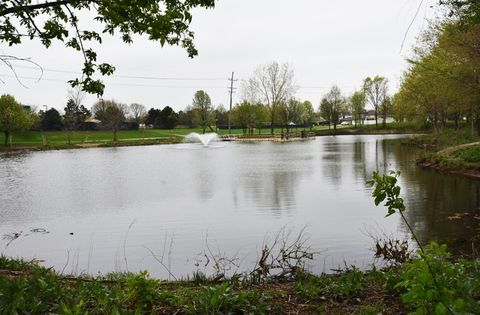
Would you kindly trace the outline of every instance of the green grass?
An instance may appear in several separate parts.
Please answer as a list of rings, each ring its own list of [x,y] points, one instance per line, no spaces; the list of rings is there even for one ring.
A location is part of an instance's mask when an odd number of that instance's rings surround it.
[[[182,137],[193,132],[202,133],[202,129],[198,128],[180,128],[171,130],[156,129],[136,130],[122,130],[117,133],[118,142],[114,144],[112,132],[108,130],[96,131],[75,131],[70,133],[66,131],[51,131],[47,132],[35,131],[25,131],[13,133],[12,140],[12,146],[15,148],[25,148],[54,149],[72,148],[79,144],[90,143],[98,144],[102,146],[121,145],[143,145],[163,143],[173,143],[180,142]],[[338,126],[335,134],[339,135],[344,134],[367,134],[405,132],[409,127],[404,125],[394,124],[390,124],[385,128],[376,128],[372,125],[356,128],[353,126]],[[333,129],[329,129],[327,125],[321,125],[307,130],[318,135],[328,135],[334,133]],[[272,131],[268,128],[254,131],[254,135],[262,134],[269,135]],[[5,149],[3,145],[5,140],[3,132],[0,135],[0,150]],[[231,133],[235,135],[243,135],[242,129],[232,129]],[[220,135],[224,135],[228,134],[228,129],[218,129],[216,132]],[[290,132],[295,133],[304,130],[303,128],[291,128]],[[283,130],[277,127],[274,131],[275,134],[280,134]],[[70,135],[70,145],[68,139]],[[207,132],[211,132],[207,128]]]
[[[480,141],[480,136],[475,133],[474,135],[471,134],[471,130],[467,125],[457,130],[453,128],[444,128],[440,134],[436,135],[431,132],[425,134],[421,136],[414,138],[408,139],[408,144],[418,146],[432,151],[436,151],[459,145]]]
[[[480,145],[476,146],[473,146],[462,149],[455,151],[452,155],[458,158],[463,160],[468,163],[480,163]]]
[[[421,156],[416,162],[422,165],[442,171],[451,172],[477,177],[480,175],[480,146],[475,145],[466,147],[461,146],[471,143],[480,142],[480,136],[476,134],[472,135],[471,130],[468,125],[457,130],[453,128],[444,128],[440,134],[436,135],[431,133],[415,137],[404,139],[404,143],[413,146],[420,148],[423,152]]]
[[[44,138],[45,136],[47,146],[56,147],[68,146],[68,139],[69,133],[66,131],[51,131],[47,132],[35,131],[23,131],[21,132],[15,132],[12,137],[12,145],[18,147],[40,147],[44,145]],[[193,132],[202,133],[202,129],[198,128],[181,128],[170,130],[155,129],[137,130],[122,130],[117,133],[119,143],[126,141],[138,141],[140,145],[142,141],[146,140],[171,139],[177,137],[181,137]],[[111,131],[105,131],[75,131],[70,134],[71,140],[71,144],[90,143],[107,143],[112,142],[113,136]],[[228,129],[218,129],[217,132],[220,136],[228,134]],[[243,131],[240,129],[232,129],[231,134],[242,135]],[[270,129],[262,129],[260,134],[270,134]],[[3,132],[0,136],[0,144],[4,144],[5,139]],[[313,130],[320,130],[329,128],[325,126],[318,126]],[[275,129],[275,133],[280,133],[282,129]],[[260,133],[256,129],[255,134]],[[292,131],[297,130],[293,127]],[[298,128],[299,131],[304,129]],[[210,133],[210,130],[205,131]]]

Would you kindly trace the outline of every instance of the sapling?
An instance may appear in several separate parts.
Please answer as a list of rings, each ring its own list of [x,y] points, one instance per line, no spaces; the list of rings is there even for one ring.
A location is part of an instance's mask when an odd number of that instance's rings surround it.
[[[429,272],[432,277],[435,286],[438,290],[442,290],[437,280],[435,273],[423,247],[419,241],[417,236],[405,216],[404,213],[406,209],[403,198],[400,197],[401,187],[397,184],[400,173],[399,171],[390,171],[389,174],[380,175],[378,172],[374,172],[371,180],[366,182],[375,189],[372,193],[376,207],[377,206],[386,200],[384,204],[387,208],[387,213],[386,217],[390,216],[398,212],[409,230],[413,238],[418,246],[421,259],[426,263]],[[453,314],[452,310],[442,301],[439,302],[447,309],[450,314]]]

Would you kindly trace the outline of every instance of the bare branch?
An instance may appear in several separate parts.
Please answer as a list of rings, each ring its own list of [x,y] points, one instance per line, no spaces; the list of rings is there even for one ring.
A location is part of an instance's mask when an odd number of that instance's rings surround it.
[[[23,86],[23,87],[28,88],[25,84],[22,83],[12,63],[12,61],[17,61],[26,62],[35,65],[41,72],[36,82],[39,82],[43,76],[43,68],[37,63],[33,61],[29,58],[22,58],[10,55],[0,55],[0,62],[2,63],[10,69],[18,83]]]

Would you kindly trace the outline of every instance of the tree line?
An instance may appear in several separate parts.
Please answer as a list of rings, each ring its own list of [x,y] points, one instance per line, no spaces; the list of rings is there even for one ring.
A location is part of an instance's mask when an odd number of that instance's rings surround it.
[[[72,132],[80,130],[105,129],[111,130],[116,142],[118,130],[144,128],[173,129],[180,126],[184,128],[201,128],[203,132],[214,131],[218,128],[228,128],[229,123],[235,128],[242,129],[244,134],[253,134],[255,129],[259,132],[267,128],[273,133],[275,128],[280,128],[288,133],[293,128],[311,128],[317,124],[323,123],[336,129],[338,124],[346,118],[360,126],[366,118],[366,106],[369,102],[374,111],[377,124],[379,115],[383,118],[383,125],[391,109],[391,104],[387,89],[387,79],[379,76],[365,78],[361,89],[346,97],[338,87],[334,86],[325,94],[316,111],[310,100],[301,101],[295,97],[296,88],[291,65],[273,62],[258,67],[251,78],[242,83],[241,101],[228,111],[221,105],[214,107],[207,92],[200,90],[194,94],[191,104],[177,113],[168,105],[162,109],[152,108],[148,110],[143,104],[133,103],[129,105],[113,100],[99,99],[89,110],[83,103],[83,92],[78,89],[70,91],[68,100],[62,114],[54,108],[37,111],[26,111],[11,95],[3,95],[0,99],[0,130],[5,133],[5,144],[9,143],[12,132],[20,130],[67,131],[69,144]]]
[[[393,99],[395,117],[399,120],[407,120],[432,125],[435,134],[439,135],[446,126],[451,125],[458,129],[467,123],[470,128],[471,135],[480,134],[480,4],[476,1],[463,1],[445,0],[441,4],[446,10],[447,14],[442,18],[431,24],[421,37],[413,51],[413,55],[408,61],[410,65],[403,75],[400,89]]]

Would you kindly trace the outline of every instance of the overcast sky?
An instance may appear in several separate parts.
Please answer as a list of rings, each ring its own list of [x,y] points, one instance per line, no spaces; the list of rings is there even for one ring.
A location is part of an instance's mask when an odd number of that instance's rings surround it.
[[[215,106],[221,104],[228,108],[229,98],[227,90],[229,76],[234,70],[238,88],[242,79],[248,79],[258,65],[274,61],[290,63],[294,67],[295,80],[299,88],[296,97],[301,100],[310,100],[316,109],[321,98],[334,83],[347,95],[359,87],[366,76],[382,75],[390,79],[390,92],[394,93],[398,87],[398,81],[406,65],[405,59],[421,30],[427,26],[427,19],[432,18],[435,10],[436,0],[314,0],[219,0],[215,8],[210,10],[195,10],[192,26],[199,55],[193,59],[188,58],[187,53],[179,47],[162,47],[158,44],[139,37],[130,47],[117,38],[108,38],[98,50],[100,61],[114,64],[117,70],[114,76],[105,78],[106,88],[104,99],[112,99],[129,104],[135,101],[148,107],[162,108],[168,105],[178,111],[190,105],[195,91],[202,89],[209,94]],[[21,57],[30,57],[44,68],[44,75],[40,82],[30,79],[39,75],[37,70],[20,66],[17,70],[27,88],[20,85],[5,66],[0,66],[0,94],[8,93],[14,95],[20,103],[37,106],[39,110],[44,105],[62,110],[66,104],[69,86],[66,81],[75,77],[80,71],[82,64],[82,56],[59,43],[47,50],[37,43],[27,42],[17,47],[0,46],[0,52]],[[420,4],[422,3],[419,13],[412,26],[402,50],[401,45],[406,31]],[[83,101],[88,108],[96,101],[96,97],[88,95]],[[159,79],[130,78],[137,77],[154,77]],[[234,103],[240,99],[238,93],[234,98]],[[88,26],[89,19],[81,22]]]

